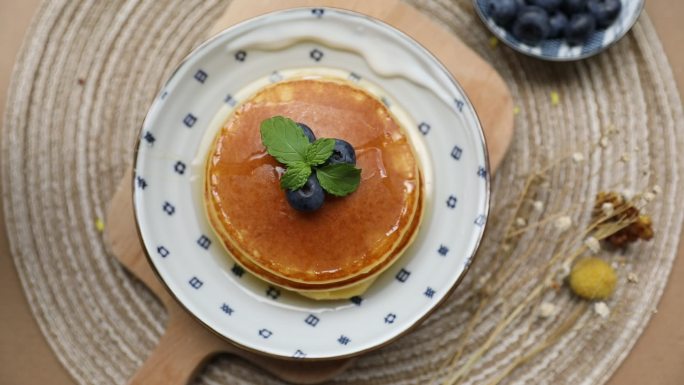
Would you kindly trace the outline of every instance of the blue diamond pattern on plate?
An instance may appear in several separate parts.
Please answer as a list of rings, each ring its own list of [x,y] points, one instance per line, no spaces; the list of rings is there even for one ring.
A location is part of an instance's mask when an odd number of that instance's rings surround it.
[[[431,128],[431,127],[428,123],[422,122],[418,125],[418,129],[423,135],[427,135],[429,132]]]
[[[162,258],[166,258],[171,253],[163,246],[158,246],[157,248],[157,252]]]
[[[429,298],[433,298],[434,294],[435,294],[435,290],[428,286],[424,293],[425,296]]]
[[[195,73],[194,77],[198,82],[203,83],[205,82],[208,76],[208,74],[204,71],[200,69]]]
[[[204,283],[203,281],[196,277],[192,277],[189,281],[190,287],[191,285],[194,289],[198,289],[202,287]]]
[[[441,246],[438,249],[438,253],[442,256],[446,256],[448,254],[449,250],[449,248],[443,245],[439,245]]]
[[[245,271],[241,266],[236,263],[235,263],[231,269],[232,273],[238,277],[242,277]]]
[[[448,207],[452,209],[455,208],[458,201],[456,197],[453,195],[451,195],[447,200],[446,202],[447,206]]]
[[[310,53],[310,57],[317,62],[318,62],[323,58],[324,54],[322,51],[316,48],[317,49],[313,49]]]
[[[403,268],[396,274],[395,278],[399,281],[403,283],[404,282],[408,279],[411,273],[404,268]]]
[[[454,159],[459,160],[461,158],[463,150],[457,144],[452,150],[451,155]]]
[[[147,131],[144,136],[144,138],[150,145],[154,143],[156,139],[152,133],[148,131]]]
[[[390,324],[394,323],[397,317],[396,314],[392,313],[388,313],[384,318],[384,322],[388,324]]]
[[[305,322],[306,323],[311,326],[314,327],[318,324],[320,320],[317,316],[310,314],[310,315],[306,317]]]
[[[203,235],[201,235],[199,239],[198,237],[197,243],[199,246],[206,250],[209,248],[212,242],[211,241],[207,236]]]
[[[174,171],[177,173],[181,175],[183,175],[186,169],[186,164],[181,161],[177,161],[174,166]]]
[[[165,212],[169,215],[173,215],[175,212],[175,208],[172,204],[167,201],[165,201],[162,207],[164,212]]]
[[[454,102],[459,112],[462,112],[463,110],[464,105],[465,105],[464,101],[457,98],[454,98]]]
[[[224,98],[224,102],[228,104],[228,105],[232,107],[236,106],[237,102],[237,100],[230,94],[229,94]]]
[[[189,112],[183,120],[183,123],[189,128],[190,128],[196,123],[197,119],[197,117],[190,113]]]
[[[315,17],[320,18],[324,15],[325,10],[321,8],[313,8],[311,11],[311,12]]]
[[[237,61],[244,62],[247,56],[247,52],[243,50],[240,50],[235,53],[235,58]]]
[[[266,291],[266,296],[270,298],[275,300],[279,298],[281,293],[280,292],[278,289],[272,286],[269,286]]]
[[[280,72],[276,71],[273,71],[269,77],[269,81],[272,83],[276,83],[282,80],[283,80],[283,76]]]
[[[341,335],[338,339],[337,341],[341,344],[344,345],[348,345],[351,340],[350,339],[350,338],[344,335]]]
[[[358,82],[361,80],[361,76],[351,71],[348,77],[349,80],[354,82]]]
[[[263,328],[258,331],[259,336],[260,336],[265,339],[268,339],[273,334],[270,330]]]
[[[147,183],[145,179],[140,176],[137,176],[136,178],[137,186],[142,189],[144,189],[147,187]]]
[[[221,310],[228,315],[232,315],[234,311],[234,309],[227,304],[225,303],[224,302],[221,306]]]

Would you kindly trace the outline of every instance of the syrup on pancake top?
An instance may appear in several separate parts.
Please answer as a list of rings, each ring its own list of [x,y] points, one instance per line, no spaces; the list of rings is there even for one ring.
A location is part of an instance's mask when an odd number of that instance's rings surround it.
[[[420,168],[410,143],[401,128],[384,105],[365,91],[347,82],[329,79],[299,79],[274,84],[262,89],[235,109],[216,137],[207,159],[205,174],[205,206],[211,225],[227,250],[240,264],[257,276],[271,283],[317,299],[348,298],[365,290],[376,276],[397,259],[415,236],[422,214],[422,189]],[[352,192],[341,198],[326,192],[324,202],[313,211],[300,211],[294,208],[281,184],[288,165],[281,163],[266,150],[260,126],[274,116],[305,124],[317,138],[338,138],[350,144],[355,154],[355,167],[360,169],[360,181]],[[326,165],[312,166],[311,183],[316,183],[316,170]]]

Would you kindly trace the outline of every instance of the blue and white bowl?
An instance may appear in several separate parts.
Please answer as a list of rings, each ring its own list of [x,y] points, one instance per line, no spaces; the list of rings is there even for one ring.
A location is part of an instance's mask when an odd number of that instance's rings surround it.
[[[463,90],[433,55],[403,33],[368,16],[330,8],[299,8],[268,14],[231,27],[198,47],[181,64],[159,92],[143,124],[135,156],[133,197],[137,226],[151,265],[179,303],[212,331],[243,348],[280,358],[329,359],[356,355],[390,342],[427,317],[454,289],[467,271],[482,238],[489,207],[489,169],[485,142],[478,118]],[[405,125],[424,169],[426,210],[416,241],[362,296],[336,301],[314,301],[273,286],[253,276],[237,265],[223,248],[204,216],[202,186],[206,143],[234,109],[257,87],[284,80],[303,72],[323,73],[355,82],[376,95]]]
[[[632,27],[636,22],[644,6],[644,0],[622,0],[622,9],[616,21],[606,29],[597,31],[582,45],[569,45],[562,39],[548,39],[535,46],[528,45],[520,41],[511,33],[502,27],[496,24],[487,12],[486,5],[489,0],[473,0],[473,4],[477,14],[492,33],[501,41],[513,49],[528,56],[550,61],[573,61],[590,57],[603,51],[622,38]]]

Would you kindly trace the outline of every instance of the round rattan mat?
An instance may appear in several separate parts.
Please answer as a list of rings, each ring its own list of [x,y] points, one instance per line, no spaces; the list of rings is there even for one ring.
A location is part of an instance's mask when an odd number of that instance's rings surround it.
[[[96,222],[104,216],[107,204],[132,157],[133,147],[141,120],[160,85],[186,53],[205,38],[204,34],[227,4],[223,1],[58,1],[44,2],[30,29],[13,76],[2,139],[2,186],[6,221],[13,257],[33,312],[45,336],[64,365],[80,384],[124,384],[159,340],[165,320],[164,308],[106,252]],[[548,193],[542,197],[548,209],[572,206],[575,202],[591,202],[595,193],[612,185],[637,191],[658,184],[664,192],[650,207],[657,238],[632,247],[620,277],[622,283],[626,270],[639,274],[639,285],[621,284],[610,305],[623,310],[612,312],[609,321],[569,332],[559,343],[505,380],[509,383],[604,383],[629,351],[643,329],[664,288],[675,254],[683,216],[681,147],[684,131],[681,103],[663,50],[646,14],[621,42],[597,57],[577,63],[555,64],[525,58],[504,47],[494,47],[468,1],[420,0],[411,3],[462,38],[497,68],[510,86],[517,106],[516,136],[509,154],[493,181],[493,219],[476,263],[463,285],[438,312],[413,333],[388,347],[362,357],[334,383],[423,384],[446,357],[453,355],[471,312],[475,287],[487,260],[493,257],[512,213],[508,209],[512,192],[521,189],[526,175],[569,150],[586,153],[586,162],[556,167],[548,174]],[[479,384],[530,346],[530,336],[543,336],[554,322],[529,321],[513,325],[502,340],[475,366],[466,383]],[[281,383],[235,358],[219,357],[208,366],[197,382],[210,384]],[[480,344],[501,305],[495,302],[483,310],[484,317],[466,347],[466,354]],[[539,226],[518,240],[513,256],[531,242],[541,244],[555,236],[552,227]],[[588,151],[611,125],[620,132],[608,147]],[[588,220],[589,210],[578,210],[572,216],[576,223]],[[549,253],[541,248],[529,263],[548,258]],[[561,307],[573,299],[560,295],[551,299]],[[549,96],[556,92],[560,102]]]

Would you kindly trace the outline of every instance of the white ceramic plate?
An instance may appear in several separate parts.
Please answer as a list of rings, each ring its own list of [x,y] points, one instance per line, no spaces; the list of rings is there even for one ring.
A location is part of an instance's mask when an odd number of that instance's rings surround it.
[[[354,355],[382,345],[401,335],[428,315],[460,281],[479,245],[487,218],[489,195],[489,171],[483,134],[473,108],[460,87],[432,55],[406,35],[374,19],[355,13],[327,8],[300,8],[268,14],[242,23],[219,34],[193,51],[172,75],[152,105],[143,124],[135,159],[134,202],[137,225],[151,264],[177,300],[204,325],[243,348],[285,358],[328,359]],[[285,80],[302,68],[346,77],[376,94],[404,122],[421,158],[426,179],[426,213],[417,238],[408,251],[361,296],[346,300],[317,302],[269,285],[244,271],[224,250],[205,219],[201,193],[201,166],[194,162],[205,136],[242,100],[245,87]]]

